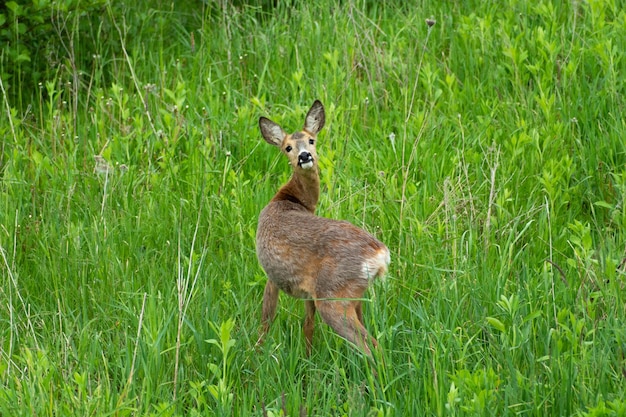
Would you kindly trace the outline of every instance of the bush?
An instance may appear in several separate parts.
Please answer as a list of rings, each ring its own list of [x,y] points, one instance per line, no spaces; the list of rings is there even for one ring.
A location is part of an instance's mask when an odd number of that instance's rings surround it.
[[[75,61],[76,35],[82,33],[102,18],[109,0],[28,0],[26,1],[9,1],[0,5],[0,44],[6,45],[0,56],[0,75],[11,98],[14,99],[29,91],[34,91],[38,83],[47,79],[69,60],[72,66],[81,65]]]

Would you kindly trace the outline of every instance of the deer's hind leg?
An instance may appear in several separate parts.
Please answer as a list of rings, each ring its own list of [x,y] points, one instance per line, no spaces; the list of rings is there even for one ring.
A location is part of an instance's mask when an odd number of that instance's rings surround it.
[[[314,303],[323,320],[341,336],[358,347],[369,356],[371,356],[371,351],[368,345],[368,341],[372,339],[360,320],[357,311],[357,306],[361,302],[356,300],[318,300]]]

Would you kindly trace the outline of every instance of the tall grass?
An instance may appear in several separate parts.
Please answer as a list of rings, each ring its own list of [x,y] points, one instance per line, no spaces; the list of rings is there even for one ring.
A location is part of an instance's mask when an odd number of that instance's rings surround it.
[[[58,28],[71,40],[64,65],[51,69],[45,82],[32,88],[2,82],[0,221],[0,375],[0,413],[4,415],[546,415],[624,415],[626,338],[624,290],[626,163],[625,85],[626,9],[618,1],[556,2],[383,2],[326,0],[321,2],[240,3],[223,2],[127,4],[123,11],[109,4],[91,34],[77,31],[80,13]],[[255,258],[256,215],[290,174],[286,162],[260,139],[256,120],[263,114],[292,130],[298,129],[313,99],[324,102],[328,119],[318,144],[323,188],[318,214],[350,221],[376,234],[393,252],[389,277],[370,289],[364,318],[383,349],[374,375],[361,355],[319,321],[311,357],[306,358],[301,323],[304,310],[300,301],[281,296],[278,316],[263,347],[256,347],[265,277]]]

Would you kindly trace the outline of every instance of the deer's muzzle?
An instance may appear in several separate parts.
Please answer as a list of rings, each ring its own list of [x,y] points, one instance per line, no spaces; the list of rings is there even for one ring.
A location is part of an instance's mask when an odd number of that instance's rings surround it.
[[[313,158],[310,152],[303,152],[298,155],[298,166],[303,167],[301,168],[307,169],[311,168],[313,165]]]

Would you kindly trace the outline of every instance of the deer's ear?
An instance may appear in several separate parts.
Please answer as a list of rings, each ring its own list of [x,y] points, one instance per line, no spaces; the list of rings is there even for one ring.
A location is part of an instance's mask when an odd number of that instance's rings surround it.
[[[306,115],[304,129],[305,130],[314,135],[316,135],[323,127],[325,123],[325,113],[323,104],[318,100],[316,100]]]
[[[280,126],[271,120],[264,117],[259,118],[259,125],[263,138],[264,136],[265,141],[272,145],[280,147],[286,134]]]

